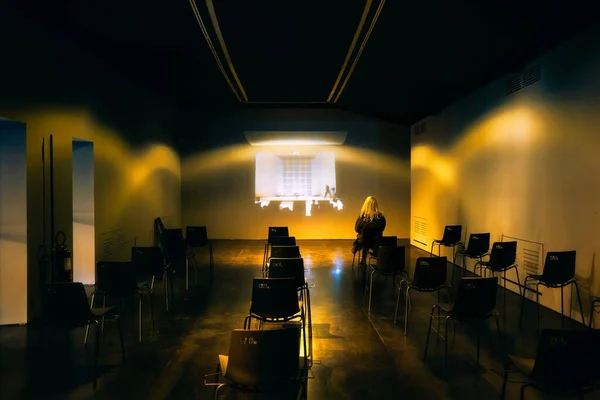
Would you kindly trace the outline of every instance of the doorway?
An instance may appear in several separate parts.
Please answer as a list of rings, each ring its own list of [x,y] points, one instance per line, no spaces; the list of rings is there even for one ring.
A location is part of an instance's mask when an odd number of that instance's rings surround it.
[[[26,127],[24,123],[0,118],[0,325],[17,324],[23,324],[27,322],[28,267],[27,262],[27,177],[26,144]]]
[[[88,284],[95,284],[95,224],[94,201],[94,149],[93,142],[74,138],[72,142],[72,167],[73,175],[72,179],[73,207],[73,281]]]

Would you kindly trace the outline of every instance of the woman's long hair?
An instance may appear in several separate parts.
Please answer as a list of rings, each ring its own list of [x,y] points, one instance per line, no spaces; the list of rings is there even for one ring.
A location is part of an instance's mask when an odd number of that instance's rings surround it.
[[[378,218],[382,215],[381,211],[379,210],[378,203],[376,198],[372,196],[368,196],[365,200],[361,209],[360,213],[360,217],[369,221],[372,221]]]

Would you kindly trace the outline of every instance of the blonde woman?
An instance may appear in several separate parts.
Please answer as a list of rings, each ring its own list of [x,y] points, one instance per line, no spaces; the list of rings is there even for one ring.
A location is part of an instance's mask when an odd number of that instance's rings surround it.
[[[375,237],[381,237],[386,226],[386,220],[383,214],[379,209],[378,203],[376,198],[372,196],[368,196],[364,202],[355,224],[355,230],[357,234],[357,238],[352,249],[353,253],[361,249],[363,250],[361,264],[366,263],[367,254],[369,249],[373,250]]]

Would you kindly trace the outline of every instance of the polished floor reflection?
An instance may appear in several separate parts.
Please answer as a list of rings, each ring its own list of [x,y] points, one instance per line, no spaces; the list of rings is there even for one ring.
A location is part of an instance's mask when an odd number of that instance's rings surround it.
[[[523,322],[519,323],[519,296],[510,292],[504,309],[503,289],[498,288],[498,308],[502,332],[499,337],[492,322],[484,325],[481,343],[481,364],[476,366],[476,335],[472,326],[456,324],[456,336],[450,336],[449,375],[444,380],[443,341],[432,335],[427,363],[422,360],[428,323],[428,313],[437,298],[434,294],[414,293],[408,337],[404,335],[403,317],[394,325],[395,292],[390,278],[376,280],[371,315],[364,308],[364,282],[352,268],[351,241],[327,241],[299,241],[310,284],[313,314],[315,363],[309,375],[308,399],[476,399],[497,397],[500,393],[502,364],[505,351],[533,357],[537,346],[536,314],[532,303],[527,302]],[[212,284],[208,272],[208,255],[200,252],[203,262],[198,285],[185,292],[181,273],[175,287],[176,297],[171,312],[165,312],[162,284],[158,282],[154,296],[156,329],[142,344],[137,343],[136,309],[133,303],[124,308],[124,325],[128,358],[126,366],[121,363],[117,332],[114,326],[107,323],[100,349],[101,374],[95,396],[91,387],[93,346],[83,347],[83,329],[73,332],[68,341],[63,332],[42,328],[34,323],[27,327],[0,327],[0,398],[4,399],[209,399],[212,391],[203,387],[204,374],[215,372],[218,353],[227,353],[231,328],[241,328],[249,306],[252,278],[259,275],[264,243],[257,241],[217,241],[214,245],[216,269]],[[561,327],[560,315],[543,309],[541,327]],[[417,257],[427,254],[407,245],[407,262],[411,271]],[[507,399],[518,397],[519,383],[509,383]],[[230,392],[226,398],[247,398]],[[531,391],[530,399],[544,397]],[[567,326],[578,325],[569,320]]]

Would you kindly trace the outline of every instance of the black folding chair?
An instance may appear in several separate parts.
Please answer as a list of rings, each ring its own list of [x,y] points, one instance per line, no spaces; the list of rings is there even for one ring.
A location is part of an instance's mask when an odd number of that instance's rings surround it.
[[[161,277],[165,269],[164,259],[160,247],[156,246],[140,247],[142,246],[136,246],[132,248],[131,261],[133,265],[136,275],[140,276],[144,279],[150,279],[150,290],[153,291],[155,280],[157,275]]]
[[[79,282],[67,283],[56,283],[47,285],[46,290],[46,312],[48,319],[64,327],[68,331],[75,328],[86,327],[95,322],[96,326],[96,337],[94,361],[95,372],[93,386],[96,390],[97,382],[99,349],[101,336],[100,331],[101,324],[106,320],[116,322],[118,328],[123,362],[126,362],[126,356],[120,317],[115,311],[115,307],[91,308],[89,305],[83,284]]]
[[[272,238],[277,237],[289,237],[289,231],[288,227],[284,226],[272,226],[268,228],[268,234],[267,243],[265,244],[263,258],[262,268],[264,271],[269,256],[269,252],[272,242]]]
[[[298,327],[290,327],[281,329],[259,330],[234,330],[231,334],[229,350],[229,355],[219,355],[219,361],[216,374],[210,374],[205,376],[204,386],[215,386],[214,399],[218,400],[222,388],[229,388],[246,393],[265,392],[275,392],[278,398],[306,398],[305,386],[303,380],[305,374],[303,366],[304,362],[299,358],[300,333]],[[214,382],[209,382],[214,378]]]
[[[405,324],[404,331],[407,336],[407,332],[409,311],[412,305],[410,295],[410,290],[413,289],[419,292],[437,292],[438,305],[440,302],[440,293],[441,289],[449,289],[447,282],[447,257],[441,257],[419,257],[416,262],[415,272],[412,281],[408,277],[402,278],[398,286],[398,294],[394,319],[396,324],[401,295],[405,295],[405,313],[404,320]],[[406,285],[405,293],[404,291],[404,285]]]
[[[584,315],[578,285],[575,277],[576,261],[576,251],[549,252],[547,253],[542,274],[528,274],[523,282],[526,289],[529,283],[535,285],[537,313],[537,320],[538,332],[540,328],[539,286],[544,286],[548,288],[560,288],[561,294],[561,323],[564,327],[564,288],[570,285],[574,285],[581,313],[582,323],[585,325]],[[522,296],[520,317],[522,321],[525,296]]]
[[[490,249],[490,233],[475,233],[470,235],[466,250],[457,250],[454,256],[453,264],[456,265],[456,258],[461,255],[462,261],[462,276],[466,276],[467,267],[466,260],[467,258],[474,259],[478,261],[482,261],[483,257],[487,256]]]
[[[286,246],[279,246],[271,245],[270,250],[269,257],[262,271],[263,273],[263,277],[268,276],[268,270],[271,257],[272,258],[301,258],[301,254],[300,251],[299,246],[295,245],[291,246],[292,245]]]
[[[136,274],[133,262],[114,262],[98,261],[96,268],[96,283],[94,292],[92,293],[90,305],[93,309],[96,296],[100,295],[103,299],[103,307],[106,307],[106,297],[108,296],[121,299],[121,312],[123,312],[124,298],[132,296],[138,296],[138,341],[142,343],[143,321],[142,297],[146,297],[150,317],[152,325],[152,332],[154,332],[154,320],[153,316],[150,285],[146,282],[136,282]],[[84,342],[87,343],[89,331],[89,325],[87,325]]]
[[[185,239],[188,250],[188,263],[190,258],[194,264],[194,271],[197,267],[196,260],[196,254],[190,249],[195,249],[208,248],[209,254],[209,259],[210,277],[214,277],[214,256],[212,242],[208,237],[206,226],[186,226],[186,235]]]
[[[426,360],[433,319],[435,318],[435,311],[438,310],[438,318],[445,318],[445,369],[447,375],[448,349],[448,324],[449,320],[463,322],[475,322],[479,324],[477,332],[477,363],[479,366],[480,352],[480,326],[481,322],[489,318],[494,318],[499,335],[500,329],[497,310],[495,310],[496,300],[496,295],[497,277],[482,278],[480,277],[466,277],[461,279],[458,288],[455,303],[449,308],[445,308],[438,304],[433,306],[430,315],[429,327],[426,342],[423,359]]]
[[[445,227],[442,239],[438,240],[433,240],[432,243],[430,253],[433,257],[433,252],[434,246],[438,246],[438,256],[442,255],[441,254],[441,247],[448,247],[452,248],[453,261],[455,257],[455,248],[462,246],[462,225],[447,225]]]
[[[296,240],[296,238],[292,236],[275,236],[271,238],[271,246],[295,246],[297,245]]]
[[[371,260],[377,258],[378,252],[378,248],[381,246],[398,246],[398,240],[397,236],[379,236],[374,239],[374,245],[372,250],[368,254],[369,258],[368,260],[368,264],[371,264]]]
[[[313,336],[312,327],[312,319],[310,299],[310,293],[308,283],[305,276],[305,270],[303,258],[274,258],[270,258],[268,273],[268,278],[292,278],[296,281],[296,286],[300,296],[300,300],[304,308],[304,312],[307,318],[308,330],[308,352],[307,356],[310,363],[312,363],[312,340]]]
[[[378,255],[375,260],[375,264],[369,264],[370,272],[368,277],[367,284],[365,291],[365,298],[368,292],[368,314],[370,314],[371,309],[373,286],[373,278],[375,273],[384,276],[391,276],[393,280],[393,287],[395,287],[395,281],[396,277],[406,273],[405,254],[405,248],[401,246],[378,246]]]
[[[598,362],[600,355],[600,332],[591,330],[556,330],[544,329],[541,334],[538,345],[537,354],[534,359],[511,355],[505,365],[501,398],[505,398],[509,372],[519,372],[527,377],[520,390],[520,398],[524,399],[525,391],[528,386],[550,394],[582,396],[587,392],[597,389],[597,384],[600,380],[600,370]],[[509,369],[514,366],[516,371]]]
[[[308,355],[307,319],[302,302],[299,301],[298,296],[297,282],[295,278],[254,278],[253,284],[251,305],[248,316],[244,319],[244,329],[250,329],[253,318],[258,321],[259,329],[266,323],[272,323],[283,324],[295,321],[300,321],[303,335],[303,346],[305,359]]]
[[[487,261],[482,260],[476,262],[474,269],[476,275],[478,267],[482,272],[482,276],[487,276],[487,271],[491,271],[492,275],[496,273],[503,273],[504,297],[504,308],[506,312],[506,272],[514,268],[518,285],[519,293],[522,294],[522,291],[519,274],[516,261],[517,249],[517,241],[511,241],[509,242],[495,242],[492,246],[491,252]]]

